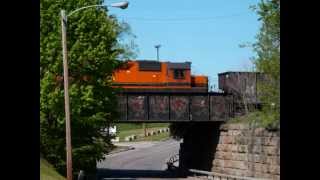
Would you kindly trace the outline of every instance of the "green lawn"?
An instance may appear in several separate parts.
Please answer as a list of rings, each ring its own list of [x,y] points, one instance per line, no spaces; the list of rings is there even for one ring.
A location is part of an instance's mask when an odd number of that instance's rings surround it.
[[[118,130],[117,136],[121,137],[120,138],[120,141],[124,141],[124,140],[126,136],[135,135],[139,136],[140,135],[144,135],[144,131],[142,127],[142,123],[134,123],[136,124],[130,123],[120,123],[115,125],[117,125],[117,132]],[[169,138],[169,133],[162,133],[160,134],[147,137],[137,137],[139,138],[134,141],[157,141]],[[157,130],[163,128],[167,128],[169,125],[169,123],[146,123],[148,133],[150,131]]]
[[[142,123],[118,123],[114,125],[118,126],[117,127],[117,131],[125,131],[129,130],[142,129],[143,126]],[[162,127],[168,127],[169,125],[169,123],[145,123],[147,128]]]
[[[48,163],[45,159],[41,158],[40,159],[40,179],[43,180],[66,180],[66,178],[59,174],[50,163]]]
[[[170,135],[169,137],[169,132],[164,132],[166,133],[161,133],[156,135],[145,137],[144,137],[140,139],[134,140],[137,141],[158,141],[165,140],[169,139]]]

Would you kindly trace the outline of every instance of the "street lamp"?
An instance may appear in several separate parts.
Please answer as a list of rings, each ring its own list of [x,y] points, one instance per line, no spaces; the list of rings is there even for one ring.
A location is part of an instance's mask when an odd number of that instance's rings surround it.
[[[70,111],[68,85],[69,85],[68,78],[68,71],[67,50],[67,39],[66,35],[67,29],[67,17],[68,17],[77,12],[81,10],[93,7],[114,7],[124,9],[128,8],[129,2],[125,1],[122,2],[114,3],[110,5],[92,5],[79,8],[71,12],[67,15],[65,11],[66,10],[61,10],[61,20],[62,36],[63,58],[63,62],[64,84],[64,91],[65,105],[66,127],[66,140],[67,162],[67,180],[72,180],[72,155],[71,136],[70,115]]]
[[[159,48],[162,46],[159,44],[154,46],[157,50],[157,59],[159,62]]]

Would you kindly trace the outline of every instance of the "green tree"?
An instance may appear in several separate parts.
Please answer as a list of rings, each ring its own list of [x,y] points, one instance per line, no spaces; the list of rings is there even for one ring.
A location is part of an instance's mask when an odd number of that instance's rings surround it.
[[[87,171],[94,171],[96,167],[96,162],[103,159],[103,155],[111,149],[112,145],[109,137],[103,133],[103,129],[107,127],[107,123],[115,119],[117,115],[116,110],[116,101],[114,91],[110,86],[113,69],[119,65],[122,59],[134,58],[136,47],[131,41],[131,46],[125,43],[128,39],[135,37],[130,33],[130,25],[118,22],[115,16],[109,16],[106,8],[97,7],[99,8],[91,8],[77,12],[68,18],[67,37],[70,82],[69,89],[70,95],[72,138],[73,171],[77,172],[81,169]],[[43,155],[48,160],[57,168],[59,172],[66,175],[65,128],[64,99],[63,81],[61,33],[60,14],[60,10],[65,9],[67,13],[84,6],[98,4],[103,4],[103,0],[74,0],[62,1],[40,0],[40,84],[41,88],[40,97],[40,148]]]
[[[254,51],[256,52],[257,56],[253,59],[257,70],[266,74],[267,75],[267,79],[259,84],[258,89],[261,94],[261,100],[264,105],[263,110],[264,118],[262,118],[262,124],[269,126],[278,126],[280,118],[280,0],[262,0],[258,5],[252,7],[257,13],[262,24],[259,32],[257,36],[257,42],[253,44]]]

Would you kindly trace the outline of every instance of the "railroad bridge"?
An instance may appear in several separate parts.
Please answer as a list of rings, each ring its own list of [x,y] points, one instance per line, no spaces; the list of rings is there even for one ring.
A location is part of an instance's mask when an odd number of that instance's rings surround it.
[[[118,99],[119,103],[120,117],[120,121],[133,122],[162,122],[201,121],[224,121],[233,115],[232,96],[222,93],[185,93],[181,92],[171,93],[164,92],[160,93],[154,92],[129,92],[119,95]]]
[[[208,171],[212,170],[213,161],[220,136],[220,125],[231,118],[240,115],[245,112],[243,106],[254,108],[258,108],[260,103],[259,101],[257,87],[258,81],[264,80],[264,76],[259,73],[245,72],[227,72],[218,74],[219,80],[219,86],[220,92],[209,92],[202,90],[205,88],[198,86],[195,88],[173,89],[175,88],[166,89],[153,87],[151,88],[124,88],[118,94],[118,108],[120,116],[118,122],[141,122],[145,123],[154,122],[171,122],[185,130],[182,134],[183,140],[180,144],[178,159],[179,163],[179,168],[183,170],[192,169],[198,169]],[[138,85],[126,83],[128,87]]]
[[[125,89],[120,93],[118,95],[118,108],[120,115],[119,122],[212,122],[214,121],[223,122],[244,112],[244,102],[249,107],[257,108],[260,103],[259,102],[257,96],[257,82],[261,80],[261,73],[243,72],[227,72],[219,74],[219,88],[224,92],[199,92],[190,90],[188,91],[167,91],[156,89],[135,89]]]

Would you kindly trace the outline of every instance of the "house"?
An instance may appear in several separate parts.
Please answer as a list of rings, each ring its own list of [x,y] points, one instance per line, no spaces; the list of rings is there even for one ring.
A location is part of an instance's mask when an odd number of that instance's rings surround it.
[[[116,135],[117,131],[117,127],[115,126],[110,127],[105,128],[104,132],[105,131],[108,135]]]

